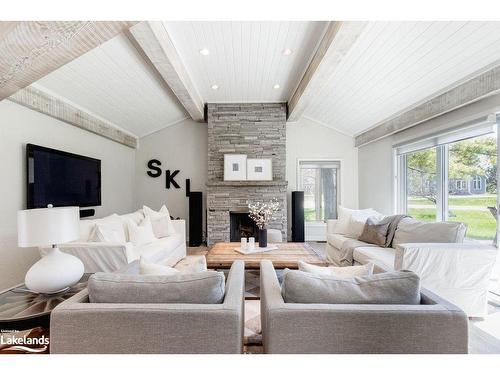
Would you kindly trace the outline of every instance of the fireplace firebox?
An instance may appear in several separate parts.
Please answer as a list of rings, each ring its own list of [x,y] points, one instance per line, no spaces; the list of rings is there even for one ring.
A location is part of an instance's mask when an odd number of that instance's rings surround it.
[[[255,237],[256,243],[258,240],[258,228],[254,221],[249,217],[249,212],[230,212],[230,242],[239,242],[243,238]]]

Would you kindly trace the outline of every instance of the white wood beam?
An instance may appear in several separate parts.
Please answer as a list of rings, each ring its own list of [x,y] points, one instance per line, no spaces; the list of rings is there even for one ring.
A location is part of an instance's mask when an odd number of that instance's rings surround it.
[[[10,96],[19,90],[31,84],[49,73],[126,30],[137,22],[73,21],[25,21],[21,22],[0,22],[0,100]]]
[[[337,21],[331,21],[328,25],[325,33],[314,55],[297,88],[292,95],[288,102],[289,114],[288,121],[297,121],[317,95],[319,95],[325,83],[334,73],[359,36],[368,22],[350,21],[343,22]]]
[[[496,66],[485,71],[479,72],[471,78],[465,81],[461,81],[451,87],[443,93],[439,94],[419,105],[384,121],[372,128],[360,134],[355,137],[355,146],[358,147],[402,131],[449,112],[500,92],[500,66]]]
[[[116,125],[101,119],[65,101],[35,87],[29,86],[18,91],[7,99],[8,100],[75,126],[99,135],[132,148],[137,148],[138,143],[137,138],[119,129]]]
[[[204,104],[191,79],[180,57],[171,40],[163,23],[158,21],[157,22],[143,21],[129,29],[129,33],[136,45],[162,78],[167,84],[194,121],[204,121]]]

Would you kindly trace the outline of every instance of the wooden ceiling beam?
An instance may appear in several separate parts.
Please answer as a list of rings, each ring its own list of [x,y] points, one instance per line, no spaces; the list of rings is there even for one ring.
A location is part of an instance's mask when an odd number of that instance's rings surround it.
[[[78,21],[24,21],[22,22],[0,22],[0,100],[6,98],[83,54],[112,38],[136,24],[136,22]]]
[[[330,21],[324,35],[315,53],[298,86],[288,102],[288,121],[298,121],[302,115],[313,100],[319,95],[325,83],[334,73],[359,36],[366,26],[367,22],[353,21]]]
[[[123,131],[114,124],[103,120],[91,114],[60,98],[57,98],[49,93],[35,87],[29,86],[18,91],[7,99],[8,100],[72,125],[112,140],[132,148],[137,148],[138,142],[137,138]]]
[[[158,21],[154,22],[147,21],[143,21],[132,27],[129,31],[130,38],[142,54],[154,68],[176,96],[193,120],[201,122],[204,121],[204,104],[202,99],[195,87],[178,53],[173,44],[163,23]]]
[[[443,92],[420,104],[380,123],[374,127],[360,134],[355,137],[355,146],[359,147],[364,145],[410,128],[424,122],[464,106],[496,94],[500,92],[500,66],[496,66],[484,71],[477,72],[469,79],[465,81],[460,81]]]

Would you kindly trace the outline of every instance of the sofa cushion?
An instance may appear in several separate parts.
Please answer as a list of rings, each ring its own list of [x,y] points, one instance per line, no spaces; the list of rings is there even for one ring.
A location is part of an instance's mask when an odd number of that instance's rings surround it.
[[[139,274],[144,275],[175,275],[181,272],[173,267],[165,265],[150,262],[144,259],[144,257],[140,257],[139,264]]]
[[[146,206],[143,206],[143,211],[146,217],[150,218],[153,228],[154,233],[157,238],[163,238],[175,234],[176,232],[171,220],[169,211],[164,204],[159,211],[155,211],[150,208]]]
[[[298,261],[298,267],[299,271],[308,272],[313,274],[322,275],[329,275],[338,277],[347,278],[359,276],[368,276],[372,274],[374,266],[373,263],[368,263],[363,265],[357,266],[340,267],[330,266],[320,266],[312,265],[302,261]]]
[[[183,239],[181,234],[176,234],[171,236],[170,236],[159,239],[154,239],[151,243],[133,248],[135,253],[138,259],[141,255],[142,256],[149,261],[155,262],[159,259],[163,258],[162,255],[170,252],[178,247],[182,244]],[[170,266],[173,266],[173,264],[166,264]]]
[[[127,242],[127,240],[124,227],[120,219],[116,220],[112,220],[103,222],[97,222],[94,226],[92,233],[89,238],[89,241],[93,242],[97,242],[118,243],[122,244]]]
[[[338,234],[327,234],[327,242],[331,245],[337,249],[341,249],[343,245],[347,240],[351,240],[351,238],[344,236],[346,235]]]
[[[392,248],[374,247],[370,247],[359,247],[354,249],[353,254],[354,261],[361,264],[374,263],[377,267],[376,266],[378,272],[381,269],[385,271],[390,271],[394,269],[395,255],[396,251]]]
[[[93,303],[179,303],[206,304],[218,304],[223,302],[225,290],[225,278],[223,272],[208,271],[196,273],[172,275],[138,275],[114,273],[97,273],[91,276],[88,283],[89,301]]]
[[[393,248],[400,244],[409,243],[462,243],[464,239],[467,228],[465,224],[458,222],[423,222],[407,217],[400,221],[393,240]]]
[[[420,279],[416,274],[410,271],[400,271],[380,273],[369,276],[349,278],[341,278],[330,276],[322,276],[300,271],[288,271],[283,275],[282,295],[286,303],[354,304],[386,304],[415,305],[420,304]]]
[[[78,240],[80,242],[89,242],[94,230],[96,224],[108,223],[113,222],[120,221],[120,217],[116,214],[112,214],[103,218],[95,219],[90,219],[80,220],[79,224],[80,228],[80,236]]]
[[[142,209],[140,209],[132,213],[121,215],[120,216],[125,223],[127,219],[128,219],[132,220],[134,223],[139,224],[143,221],[145,217]]]
[[[135,224],[132,220],[128,219],[127,221],[127,225],[130,242],[132,242],[136,248],[138,247],[152,243],[156,238],[154,234],[150,218],[146,217],[140,224]]]

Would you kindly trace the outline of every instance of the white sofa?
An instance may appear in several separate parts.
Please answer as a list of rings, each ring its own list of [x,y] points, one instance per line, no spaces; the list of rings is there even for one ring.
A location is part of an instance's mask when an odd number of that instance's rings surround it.
[[[399,225],[394,239],[393,248],[385,248],[361,243],[353,251],[354,264],[374,263],[376,272],[405,269],[410,270],[418,274],[424,287],[444,298],[463,309],[469,317],[484,317],[487,312],[487,302],[488,284],[497,254],[496,248],[472,242],[462,243],[465,232],[458,236],[456,243],[438,243],[435,239],[440,226],[427,227],[435,230],[428,231],[428,237],[422,234],[418,241],[398,242],[398,239],[409,238],[398,235]],[[327,220],[327,234],[326,255],[329,263],[340,267],[340,259],[341,249],[345,242],[353,239],[337,232],[338,220]]]
[[[138,224],[145,218],[142,209],[133,213],[122,215],[111,215],[103,219],[80,220],[80,237],[77,241],[59,245],[60,250],[78,257],[84,264],[86,273],[105,272],[113,272],[140,258],[141,256],[152,262],[160,262],[167,265],[173,266],[186,256],[186,245],[185,220],[173,220],[172,222],[176,233],[166,237],[153,240],[153,242],[140,246],[135,246],[130,242],[117,243],[101,242],[90,242],[89,239],[92,231],[96,223],[111,220],[120,220],[125,226],[125,220],[130,219]],[[47,249],[41,249],[42,257],[45,253]]]

